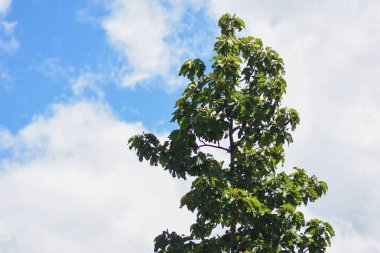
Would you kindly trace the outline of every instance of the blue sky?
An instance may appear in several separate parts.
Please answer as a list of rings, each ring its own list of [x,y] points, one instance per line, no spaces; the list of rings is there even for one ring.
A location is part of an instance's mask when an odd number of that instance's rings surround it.
[[[36,113],[43,113],[50,103],[67,102],[73,99],[83,98],[104,99],[120,117],[129,120],[140,120],[150,128],[167,127],[173,105],[180,92],[181,80],[171,89],[166,91],[166,81],[158,75],[153,74],[138,86],[131,89],[123,88],[121,79],[124,74],[130,72],[128,60],[110,45],[106,32],[101,23],[103,19],[107,18],[110,5],[103,2],[79,1],[36,1],[22,2],[14,1],[10,8],[4,22],[15,23],[11,37],[16,39],[18,46],[14,49],[2,51],[1,66],[6,75],[1,81],[1,107],[2,113],[1,124],[14,133],[29,122]],[[74,95],[70,85],[73,80],[87,74],[91,78],[96,79],[101,90],[102,96],[89,89]],[[163,38],[168,45],[172,44],[174,40],[188,39],[193,31],[200,28],[203,23],[204,18],[200,17],[198,21],[192,21],[191,27],[177,31],[175,35],[169,34]],[[178,66],[170,66],[170,74],[174,79]],[[189,14],[193,20],[198,18],[198,13]],[[209,49],[212,45],[209,38]],[[177,60],[185,59],[184,55]],[[149,62],[149,58],[141,60]],[[207,32],[207,28],[201,32]]]
[[[0,203],[0,252],[82,252],[152,252],[153,238],[166,228],[186,234],[193,219],[192,214],[178,208],[180,196],[188,190],[189,182],[177,181],[161,170],[139,162],[125,144],[131,135],[151,130],[163,139],[174,126],[170,122],[173,106],[187,82],[176,75],[182,61],[197,57],[207,61],[212,55],[213,40],[217,34],[217,18],[225,12],[235,13],[245,20],[247,28],[242,35],[252,35],[262,38],[265,44],[273,47],[285,59],[288,88],[284,104],[296,108],[301,114],[301,124],[294,136],[295,142],[287,150],[286,167],[299,166],[328,182],[330,189],[327,196],[303,209],[308,217],[317,217],[330,221],[338,232],[328,253],[380,252],[379,218],[380,192],[377,181],[379,177],[380,111],[378,74],[380,70],[380,3],[376,0],[299,1],[213,0],[111,0],[45,1],[0,0]]]

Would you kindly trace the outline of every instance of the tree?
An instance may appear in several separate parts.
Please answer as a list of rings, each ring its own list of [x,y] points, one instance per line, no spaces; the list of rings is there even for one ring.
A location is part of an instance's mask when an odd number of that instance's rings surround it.
[[[286,89],[283,61],[276,52],[269,47],[264,47],[260,38],[250,37],[236,37],[236,33],[246,27],[244,23],[239,17],[224,14],[218,22],[222,34],[217,38],[214,48],[216,54],[212,59],[212,72],[205,74],[206,66],[200,59],[187,60],[180,69],[179,75],[188,77],[190,83],[176,103],[172,121],[178,123],[178,129],[171,131],[167,141],[161,143],[154,134],[149,133],[133,136],[129,141],[130,149],[135,148],[140,161],[145,159],[155,166],[160,165],[174,177],[185,179],[189,177],[193,179],[190,191],[182,197],[180,206],[196,213],[196,221],[190,228],[190,235],[186,236],[166,231],[155,238],[155,252],[202,252],[207,253],[234,252],[308,252],[312,253],[325,252],[334,233],[333,229],[329,223],[316,219],[306,221],[303,214],[297,207],[313,202],[325,194],[328,188],[326,183],[306,174],[306,170],[295,167],[289,175],[278,168],[284,161],[284,144],[293,142],[291,133],[299,122],[299,115],[295,109],[281,107],[281,100]],[[206,153],[206,149],[218,149],[227,153],[228,161],[217,161],[212,153]]]

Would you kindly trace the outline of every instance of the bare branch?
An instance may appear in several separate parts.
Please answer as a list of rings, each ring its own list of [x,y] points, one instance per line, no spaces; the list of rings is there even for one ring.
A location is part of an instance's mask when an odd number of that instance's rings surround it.
[[[230,152],[230,149],[223,147],[218,145],[218,146],[210,144],[203,144],[197,147],[200,147],[198,148],[205,147],[211,147],[224,150],[227,152]]]
[[[204,147],[210,147],[224,150],[228,152],[230,152],[230,149],[220,146],[220,142],[218,140],[218,145],[209,144],[204,141],[198,137],[199,142],[200,142],[203,144],[197,147],[199,148]]]

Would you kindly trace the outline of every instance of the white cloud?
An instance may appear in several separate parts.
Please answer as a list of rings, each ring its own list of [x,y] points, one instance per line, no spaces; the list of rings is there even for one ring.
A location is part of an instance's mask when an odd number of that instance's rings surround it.
[[[165,36],[169,35],[169,29],[167,25],[168,14],[166,10],[160,5],[159,1],[119,1],[113,1],[112,11],[111,16],[104,20],[103,25],[107,32],[112,44],[121,50],[124,55],[128,58],[129,65],[133,67],[133,74],[125,77],[124,85],[129,86],[133,85],[138,82],[156,75],[166,75],[169,71],[171,58],[169,46],[164,41]]]
[[[122,73],[124,76],[121,84],[126,87],[133,87],[137,84],[156,78],[162,78],[166,84],[166,88],[172,88],[182,82],[177,76],[179,67],[184,58],[192,55],[194,48],[201,49],[205,46],[205,37],[195,31],[194,34],[188,32],[188,37],[184,39],[179,35],[185,31],[190,31],[193,27],[194,16],[193,11],[199,10],[200,5],[196,8],[198,1],[185,2],[176,0],[161,1],[157,0],[113,0],[109,6],[109,14],[102,21],[102,26],[107,33],[107,37],[111,45],[127,59],[127,69]],[[191,18],[185,18],[190,14]]]
[[[235,13],[246,21],[247,33],[263,38],[265,44],[271,46],[281,54],[286,64],[288,87],[285,103],[299,109],[301,117],[301,124],[295,135],[295,142],[288,150],[288,165],[304,167],[329,183],[330,190],[327,196],[310,207],[318,215],[332,221],[339,232],[333,242],[333,247],[327,252],[380,252],[380,241],[373,239],[380,237],[378,227],[380,223],[379,217],[380,191],[376,179],[380,177],[378,166],[379,162],[380,124],[380,105],[378,101],[379,88],[377,74],[380,69],[380,26],[380,2],[371,0],[359,1],[350,0],[328,1],[292,1],[281,3],[277,1],[222,1],[210,1],[209,13],[215,19],[225,12]],[[338,222],[338,217],[345,222]],[[349,227],[349,232],[343,232]]]
[[[17,22],[7,22],[3,21],[1,24],[1,26],[6,36],[7,35],[12,35],[13,32],[17,24]]]
[[[8,90],[10,87],[11,78],[8,67],[6,66],[0,61],[0,79],[1,83],[0,88],[4,90]]]
[[[17,25],[17,22],[10,22],[5,20],[6,15],[9,11],[11,4],[11,0],[0,0],[0,52],[2,51],[10,54],[11,53],[15,52],[19,47],[19,43],[15,36],[14,35],[14,30]]]
[[[74,95],[79,95],[83,94],[86,90],[89,90],[93,92],[100,98],[104,97],[104,93],[101,88],[101,83],[105,81],[102,75],[96,73],[86,72],[81,74],[76,78],[72,80],[71,81],[71,85]]]
[[[0,40],[0,50],[4,51],[5,52],[10,54],[16,51],[19,47],[19,43],[17,39],[15,37],[11,36],[9,39],[5,40]]]
[[[11,4],[11,0],[0,0],[0,17],[6,14],[9,9]]]
[[[131,135],[145,131],[140,123],[126,123],[116,119],[105,105],[85,102],[80,102],[69,105],[53,105],[49,115],[36,116],[31,123],[14,135],[4,130],[0,130],[0,147],[11,149],[13,156],[0,162],[0,201],[2,205],[0,212],[0,252],[38,253],[51,252],[94,252],[153,252],[153,238],[167,228],[185,233],[192,218],[188,211],[179,209],[179,200],[185,184],[174,179],[160,168],[152,167],[144,163],[139,163],[135,154],[127,148],[126,142]]]
[[[61,80],[66,81],[72,77],[75,73],[75,68],[70,66],[65,66],[62,64],[60,59],[56,57],[52,58],[46,58],[38,61],[32,65],[32,68],[52,80],[56,81]]]
[[[331,253],[352,252],[380,252],[380,245],[377,237],[372,235],[364,235],[353,228],[351,223],[340,220],[335,220],[334,225],[335,231],[337,235],[333,241],[333,247],[327,252]]]
[[[13,137],[9,131],[8,129],[4,128],[0,128],[0,150],[3,149],[7,149],[11,147],[13,143]]]
[[[72,66],[62,64],[61,59],[54,57],[56,58],[46,58],[38,61],[30,67],[55,82],[68,83],[73,95],[78,97],[91,94],[98,98],[102,99],[104,95],[103,87],[107,84],[112,83],[118,83],[120,80],[120,70],[109,64],[103,64],[97,67],[97,69],[92,69],[86,66],[81,69],[78,69]]]

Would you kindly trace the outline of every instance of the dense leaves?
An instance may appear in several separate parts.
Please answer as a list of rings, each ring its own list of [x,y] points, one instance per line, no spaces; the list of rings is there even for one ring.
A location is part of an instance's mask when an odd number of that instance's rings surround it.
[[[291,108],[281,107],[281,101],[286,89],[286,83],[284,79],[284,64],[278,53],[268,47],[264,47],[261,40],[252,36],[240,38],[236,37],[236,33],[245,27],[243,20],[225,13],[219,20],[221,35],[217,38],[214,48],[216,55],[211,59],[212,71],[205,75],[206,65],[199,59],[187,60],[181,68],[179,74],[188,78],[190,82],[175,106],[172,121],[178,123],[179,128],[171,132],[167,141],[162,143],[152,134],[146,133],[132,137],[129,141],[130,149],[135,148],[140,161],[145,159],[155,166],[160,165],[174,177],[186,179],[190,175],[193,180],[191,189],[181,200],[181,207],[185,207],[196,214],[196,221],[190,228],[190,236],[179,235],[174,232],[165,231],[155,239],[155,252],[165,253],[174,252],[203,252],[207,253],[234,252],[308,252],[313,253],[324,252],[334,234],[332,227],[328,223],[315,219],[306,221],[304,215],[296,208],[316,200],[327,192],[327,184],[306,173],[304,169],[294,168],[294,172],[288,174],[277,169],[284,161],[284,152],[283,145],[293,142],[291,133],[300,121],[297,111]],[[205,148],[222,150],[226,153],[227,161],[217,161],[212,153],[206,153]]]

